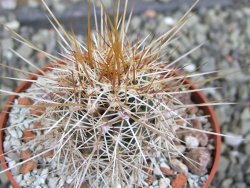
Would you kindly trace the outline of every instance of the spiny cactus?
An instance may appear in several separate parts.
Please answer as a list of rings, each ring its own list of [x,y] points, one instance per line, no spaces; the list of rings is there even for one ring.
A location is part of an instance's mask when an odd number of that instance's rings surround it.
[[[127,36],[128,28],[126,18],[131,19],[126,13],[128,0],[125,1],[124,13],[120,16],[119,12],[120,0],[113,4],[114,8],[113,18],[111,18],[101,0],[101,22],[97,24],[97,18],[95,14],[96,31],[91,31],[90,16],[91,2],[89,8],[87,38],[86,44],[80,42],[74,34],[66,32],[45,3],[44,4],[53,19],[50,21],[62,40],[61,46],[64,51],[57,57],[42,51],[13,31],[16,38],[32,48],[41,52],[54,61],[47,70],[40,70],[41,75],[36,73],[38,79],[30,81],[33,85],[24,93],[18,94],[20,98],[18,108],[24,108],[30,110],[26,115],[30,121],[32,129],[26,130],[27,138],[21,149],[34,147],[33,156],[19,163],[21,165],[30,160],[46,155],[51,154],[51,160],[56,163],[55,171],[59,171],[61,180],[70,175],[73,179],[71,185],[78,188],[86,181],[93,187],[137,187],[142,186],[150,171],[156,164],[155,157],[163,157],[170,161],[173,156],[188,159],[176,148],[176,143],[180,141],[175,133],[177,128],[188,128],[189,121],[186,117],[187,110],[197,105],[184,102],[183,97],[198,90],[189,89],[190,85],[183,83],[186,78],[197,76],[200,74],[180,76],[175,73],[180,70],[175,65],[178,60],[170,62],[164,57],[164,51],[175,36],[185,23],[191,8],[172,29],[156,39],[149,41],[149,36],[141,40],[133,41]],[[180,121],[187,125],[180,125]],[[40,145],[44,147],[36,149]]]

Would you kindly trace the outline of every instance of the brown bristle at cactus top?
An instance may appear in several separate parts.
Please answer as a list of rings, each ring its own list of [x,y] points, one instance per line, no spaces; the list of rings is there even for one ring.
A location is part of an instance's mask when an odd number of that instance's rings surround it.
[[[23,107],[32,129],[26,129],[26,136],[22,137],[23,145],[18,149],[26,152],[25,148],[32,148],[32,157],[22,161],[18,165],[28,164],[29,160],[39,160],[38,164],[33,165],[35,169],[44,156],[49,157],[48,163],[54,166],[52,170],[60,172],[60,186],[65,185],[65,177],[71,177],[68,184],[74,187],[80,187],[86,182],[92,187],[112,187],[116,188],[123,187],[143,187],[146,181],[151,175],[151,171],[158,165],[154,158],[164,157],[169,163],[172,158],[182,158],[195,166],[200,162],[190,160],[175,146],[184,142],[177,136],[179,130],[195,130],[190,126],[190,120],[186,113],[196,114],[194,107],[214,104],[193,104],[189,97],[191,93],[202,89],[189,89],[191,84],[184,84],[184,79],[201,75],[199,74],[179,76],[176,72],[181,68],[174,66],[178,60],[169,63],[164,57],[164,51],[173,38],[183,26],[187,20],[188,14],[198,1],[189,10],[172,29],[158,38],[148,42],[149,35],[146,39],[131,41],[127,35],[128,24],[125,20],[130,19],[132,14],[126,15],[128,0],[124,1],[124,13],[120,16],[121,1],[113,2],[113,18],[111,18],[102,1],[100,0],[101,14],[100,24],[97,23],[97,17],[95,13],[96,32],[91,31],[90,0],[89,5],[87,37],[86,44],[79,42],[73,32],[69,33],[65,31],[43,0],[44,5],[52,18],[51,23],[62,40],[61,46],[64,52],[57,57],[42,51],[16,33],[12,31],[17,40],[44,54],[53,61],[52,66],[46,71],[38,69],[43,75],[36,74],[37,80],[28,81],[32,82],[31,87],[24,93],[13,93],[23,98],[20,103],[13,105],[13,109]],[[180,59],[198,48],[198,46],[182,56]],[[94,12],[96,12],[96,1],[93,1]],[[175,174],[166,168],[165,171],[175,176]],[[206,134],[202,130],[198,130],[200,134]]]

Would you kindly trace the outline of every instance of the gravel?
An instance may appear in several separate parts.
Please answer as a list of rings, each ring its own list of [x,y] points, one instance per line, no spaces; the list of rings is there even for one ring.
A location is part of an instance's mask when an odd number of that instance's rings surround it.
[[[184,70],[188,72],[198,71],[199,72],[219,70],[224,70],[212,76],[219,76],[227,74],[218,80],[200,85],[206,88],[213,87],[220,87],[220,89],[205,92],[211,101],[220,101],[238,102],[234,105],[225,105],[216,107],[216,111],[221,127],[222,133],[226,134],[231,133],[241,139],[234,139],[226,138],[225,142],[222,146],[222,156],[217,173],[212,184],[212,188],[220,187],[225,188],[242,188],[250,186],[250,162],[243,162],[239,159],[250,159],[250,132],[249,128],[250,114],[250,76],[249,72],[250,60],[249,48],[250,36],[250,8],[246,6],[225,7],[214,6],[210,8],[200,8],[195,10],[190,20],[180,33],[178,40],[171,44],[167,56],[171,52],[171,60],[178,58],[180,55],[203,42],[206,42],[202,47],[181,61],[180,65],[185,66]],[[153,17],[149,18],[143,13],[134,17],[131,23],[131,28],[132,38],[136,38],[135,32],[140,32],[141,37],[153,32],[156,36],[171,28],[172,24],[178,20],[187,8],[182,8],[177,11],[158,13]],[[23,44],[19,44],[10,38],[9,34],[0,28],[0,63],[29,71],[35,71],[32,68],[19,59],[8,50],[9,47],[13,48],[25,56],[39,67],[50,61],[41,54],[33,51],[19,50],[25,48]],[[54,45],[58,37],[52,30],[42,29],[39,30],[21,25],[15,18],[14,14],[10,11],[7,16],[0,16],[0,22],[4,22],[27,38],[33,41],[44,50],[55,52],[61,47]],[[16,81],[0,78],[0,89],[13,90],[17,85]],[[19,77],[27,77],[24,74],[1,68],[0,72],[2,76]],[[7,180],[5,176],[1,174],[1,186],[7,187]],[[0,95],[1,108],[7,98],[4,96]],[[41,6],[30,0],[28,6],[35,7]],[[56,177],[48,183],[52,185],[57,181]],[[18,140],[14,140],[12,144],[18,146]],[[79,0],[71,0],[70,3]],[[4,147],[8,148],[11,146],[5,145]],[[175,52],[170,50],[175,48]],[[19,136],[19,133],[13,133]],[[52,5],[57,7],[57,4]],[[62,7],[57,8],[62,10]]]

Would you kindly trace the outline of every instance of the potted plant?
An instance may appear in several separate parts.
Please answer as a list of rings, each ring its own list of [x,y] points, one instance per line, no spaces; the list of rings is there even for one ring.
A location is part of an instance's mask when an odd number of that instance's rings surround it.
[[[101,9],[104,14],[101,24],[101,30],[97,23],[96,32],[91,31],[90,22],[90,10],[88,18],[87,44],[81,44],[74,35],[66,32],[55,17],[46,4],[44,4],[51,15],[55,24],[55,29],[62,38],[64,51],[60,57],[55,57],[45,52],[39,51],[54,60],[52,63],[34,73],[17,88],[15,92],[1,91],[11,95],[1,115],[0,122],[1,129],[0,140],[0,148],[1,164],[14,187],[128,187],[168,187],[179,188],[187,186],[192,187],[208,187],[215,173],[219,158],[220,148],[220,133],[217,121],[211,105],[194,83],[189,81],[190,77],[199,76],[199,74],[184,74],[174,63],[162,59],[161,53],[185,22],[187,18],[187,14],[182,17],[175,27],[163,35],[147,44],[145,39],[133,43],[128,40],[125,21],[126,17],[127,1],[125,2],[124,15],[118,16],[120,0],[112,20],[101,0]],[[39,50],[34,46],[22,40],[34,49]]]

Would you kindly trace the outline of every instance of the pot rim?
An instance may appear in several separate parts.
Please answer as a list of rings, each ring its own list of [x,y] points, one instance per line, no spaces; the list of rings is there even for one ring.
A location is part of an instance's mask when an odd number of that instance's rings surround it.
[[[215,143],[214,159],[212,167],[209,174],[208,178],[202,188],[208,188],[212,181],[215,175],[217,168],[219,164],[221,147],[221,140],[219,124],[216,116],[212,106],[208,105],[210,106],[202,106],[198,108],[200,108],[206,113],[204,114],[209,114],[209,122],[211,123],[213,130],[217,135],[211,135],[214,139],[215,140],[214,145]],[[5,171],[8,168],[7,163],[4,156],[3,146],[4,136],[4,132],[2,129],[6,123],[8,119],[8,114],[11,109],[11,105],[17,96],[18,95],[10,95],[1,113],[0,120],[0,157],[1,165]],[[208,99],[205,96],[201,91],[195,91],[197,92],[192,92],[192,100],[194,100],[194,102],[201,103],[208,103]],[[53,67],[53,64],[48,64],[41,69],[41,71],[39,70],[29,76],[28,80],[34,80],[38,79],[36,75],[42,75],[42,72],[45,72],[49,70]],[[28,81],[24,81],[16,88],[15,93],[19,93],[26,90],[32,83]],[[18,188],[20,187],[12,175],[10,170],[7,170],[5,173],[14,188]],[[186,79],[185,78],[184,83],[185,84],[189,85],[191,89],[197,89],[197,88],[190,80]],[[175,75],[177,76],[181,76],[182,74],[180,72],[176,71]]]

